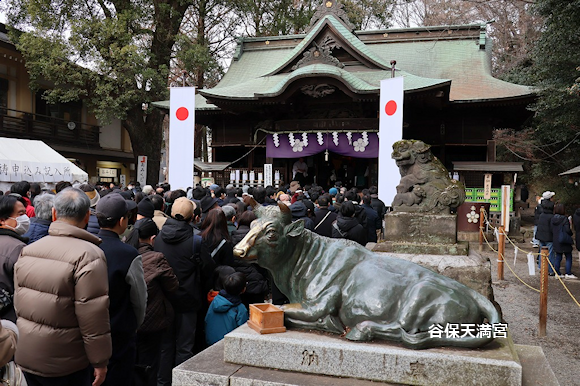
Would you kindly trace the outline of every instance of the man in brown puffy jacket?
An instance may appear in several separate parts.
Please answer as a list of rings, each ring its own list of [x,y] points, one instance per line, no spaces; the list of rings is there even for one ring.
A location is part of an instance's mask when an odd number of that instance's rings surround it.
[[[85,193],[79,189],[69,188],[59,193],[54,199],[53,222],[49,229],[49,235],[24,248],[15,267],[15,288],[14,303],[18,319],[17,323],[20,333],[15,360],[24,370],[29,386],[42,385],[91,385],[91,377],[94,373],[93,386],[98,386],[104,381],[111,352],[107,265],[103,251],[98,246],[102,240],[83,229],[88,224],[90,202]]]

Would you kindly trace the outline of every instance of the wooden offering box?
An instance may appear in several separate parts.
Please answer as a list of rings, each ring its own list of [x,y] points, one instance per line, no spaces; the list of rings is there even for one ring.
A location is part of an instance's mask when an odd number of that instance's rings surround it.
[[[280,308],[268,303],[264,303],[260,304],[249,304],[250,317],[247,325],[260,334],[264,334],[285,332],[287,330],[284,326],[284,312]]]

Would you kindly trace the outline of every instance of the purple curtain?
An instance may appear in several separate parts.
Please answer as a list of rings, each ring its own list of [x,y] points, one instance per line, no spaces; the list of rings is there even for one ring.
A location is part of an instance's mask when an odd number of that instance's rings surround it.
[[[310,156],[327,150],[341,155],[359,158],[378,158],[379,150],[378,136],[377,133],[366,132],[366,141],[363,132],[352,133],[349,140],[347,133],[337,133],[337,136],[332,133],[308,133],[305,142],[302,133],[297,133],[293,135],[294,141],[294,147],[290,142],[289,134],[268,134],[266,141],[266,156],[273,158],[296,158]]]

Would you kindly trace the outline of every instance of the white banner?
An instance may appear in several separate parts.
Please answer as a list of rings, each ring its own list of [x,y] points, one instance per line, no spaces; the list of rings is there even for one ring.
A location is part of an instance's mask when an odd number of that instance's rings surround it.
[[[194,140],[195,118],[195,87],[186,87],[170,88],[170,89],[170,109],[168,181],[173,189],[185,189],[193,185],[194,165]]]
[[[400,174],[397,166],[395,162],[391,157],[394,143],[402,139],[403,129],[403,109],[404,89],[402,76],[384,80],[383,79],[380,83],[379,130],[378,189],[378,196],[388,207],[392,202],[396,193],[396,187],[400,181]]]

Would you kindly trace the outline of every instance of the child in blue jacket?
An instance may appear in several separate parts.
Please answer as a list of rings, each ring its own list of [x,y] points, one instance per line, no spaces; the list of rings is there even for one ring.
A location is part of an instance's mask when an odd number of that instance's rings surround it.
[[[210,304],[205,320],[205,325],[206,341],[210,346],[223,339],[226,334],[247,322],[248,318],[248,311],[241,301],[240,295],[245,291],[246,285],[246,278],[243,273],[237,272],[227,276],[223,284],[223,288]]]

